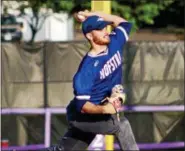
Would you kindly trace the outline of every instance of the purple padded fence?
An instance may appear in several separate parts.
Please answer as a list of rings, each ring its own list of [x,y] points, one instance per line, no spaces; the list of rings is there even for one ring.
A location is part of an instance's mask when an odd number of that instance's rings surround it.
[[[138,144],[139,148],[139,149],[146,150],[161,149],[167,149],[172,148],[170,149],[177,148],[184,148],[185,145],[184,142],[165,142],[163,143],[154,143],[142,144]],[[119,145],[118,144],[114,144],[114,148],[116,149],[120,149]]]
[[[121,109],[121,111],[134,112],[140,112],[138,111],[145,112],[158,112],[162,111],[160,112],[176,111],[184,111],[184,105],[173,105],[168,106],[123,106]]]
[[[51,120],[51,114],[65,114],[66,112],[67,111],[63,108],[47,108],[43,109],[43,108],[38,109],[34,108],[5,108],[1,110],[1,114],[45,114],[45,142],[44,146],[46,147],[50,146],[50,142],[51,126],[50,128]],[[178,111],[184,111],[184,106],[182,105],[174,105],[172,106],[123,106],[121,110],[121,111],[134,112],[139,112],[137,111],[144,112],[153,112]],[[156,148],[164,148],[164,146],[165,146],[169,147],[167,148],[184,147],[184,142],[175,142],[173,143],[152,144],[139,144],[139,147],[143,149]],[[8,147],[13,149],[10,150],[16,149],[17,150],[22,150],[22,148],[24,148],[23,150],[33,150],[34,146],[36,148],[34,149],[39,149],[39,147],[43,147],[43,145],[38,146],[34,145],[30,145],[32,146],[18,147]],[[117,147],[117,145],[114,146]],[[2,148],[3,150],[5,149],[3,148]]]
[[[14,146],[3,148],[2,147],[2,151],[14,151],[14,150],[18,151],[19,149],[19,151],[23,150],[21,151],[34,150],[42,149],[46,146],[43,144],[37,144],[39,145],[35,145],[21,146]]]
[[[45,114],[47,112],[51,112],[53,114],[62,114],[66,113],[66,109],[64,108],[32,108],[3,108],[0,114]],[[137,111],[146,112],[155,112],[176,111],[184,111],[184,105],[172,105],[168,106],[123,106],[121,109],[121,111],[134,112],[139,112]]]

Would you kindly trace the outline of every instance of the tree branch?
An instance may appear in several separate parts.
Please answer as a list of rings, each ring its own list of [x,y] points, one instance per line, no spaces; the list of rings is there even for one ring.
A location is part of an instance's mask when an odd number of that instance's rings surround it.
[[[42,27],[47,17],[52,16],[50,14],[48,15],[49,14],[42,16],[42,18],[43,22],[42,20],[40,26],[38,26],[37,30],[39,31]]]

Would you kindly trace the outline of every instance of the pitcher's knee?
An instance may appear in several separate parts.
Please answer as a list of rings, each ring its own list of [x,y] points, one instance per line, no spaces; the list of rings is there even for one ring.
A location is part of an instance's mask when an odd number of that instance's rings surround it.
[[[132,127],[130,125],[130,121],[129,123],[128,119],[124,118],[124,120],[120,121],[119,125],[121,126],[119,127],[124,127],[122,126],[127,127]]]

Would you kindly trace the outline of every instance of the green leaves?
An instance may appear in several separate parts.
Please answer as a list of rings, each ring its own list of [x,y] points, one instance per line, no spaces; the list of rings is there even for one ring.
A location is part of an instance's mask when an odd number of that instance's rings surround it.
[[[113,0],[112,3],[112,13],[123,17],[128,20],[132,22],[133,24],[134,31],[135,31],[142,26],[143,22],[145,24],[154,24],[154,18],[160,14],[160,11],[165,9],[169,7],[168,6],[174,2],[176,0],[163,0],[165,1],[157,0],[153,1],[143,0],[134,0],[130,1],[130,0],[119,1]]]
[[[143,4],[139,6],[136,8],[136,12],[138,16],[138,20],[144,22],[148,24],[152,24],[154,23],[153,18],[158,15],[159,15],[159,9],[157,5],[150,3],[148,4]]]
[[[112,14],[118,15],[124,18],[133,23],[132,33],[133,32],[134,32],[139,28],[141,28],[143,24],[154,24],[154,18],[160,15],[160,11],[168,8],[172,3],[177,2],[177,0],[124,0],[120,1],[116,0],[112,0],[111,3],[112,10]],[[53,10],[53,12],[59,12],[61,11],[69,13],[74,6],[79,4],[86,8],[90,10],[91,8],[91,1],[89,0],[28,0],[28,5],[22,5],[20,8],[21,12],[23,12],[24,8],[31,6],[35,16],[38,12],[41,7],[49,8]],[[184,5],[184,1],[179,1],[178,5]],[[20,2],[22,1],[20,0],[16,0]]]
[[[74,4],[75,3],[71,0],[69,1],[60,1],[60,9],[63,11],[68,12],[73,8]]]

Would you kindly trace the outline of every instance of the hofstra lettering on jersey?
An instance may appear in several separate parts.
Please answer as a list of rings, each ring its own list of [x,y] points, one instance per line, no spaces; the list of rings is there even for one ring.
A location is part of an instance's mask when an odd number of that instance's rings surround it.
[[[104,79],[108,76],[114,71],[115,71],[115,69],[119,67],[121,64],[121,56],[119,51],[117,51],[104,65],[102,69],[100,71],[100,79]]]

